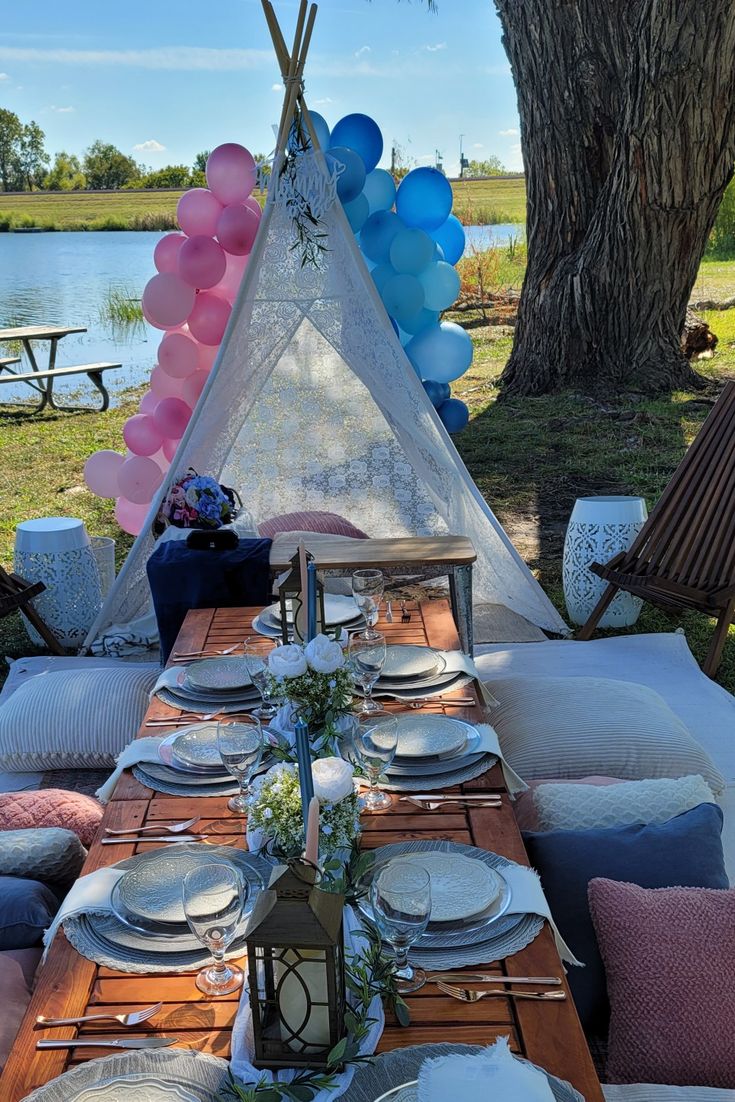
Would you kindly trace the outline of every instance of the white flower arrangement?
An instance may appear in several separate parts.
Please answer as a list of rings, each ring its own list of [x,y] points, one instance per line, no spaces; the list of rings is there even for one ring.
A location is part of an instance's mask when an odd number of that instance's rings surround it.
[[[309,725],[323,724],[330,725],[340,715],[349,710],[353,697],[354,683],[340,643],[320,633],[306,645],[292,644],[274,648],[269,655],[268,663],[271,680],[272,697],[276,702],[293,704]]]
[[[296,763],[277,763],[265,774],[253,782],[248,815],[248,832],[259,831],[280,853],[289,856],[301,853],[304,845],[304,827],[298,771]],[[312,767],[315,794],[320,802],[320,828],[319,849],[322,856],[350,848],[359,834],[360,814],[357,793],[354,786],[352,765],[342,759],[328,757],[315,760]]]

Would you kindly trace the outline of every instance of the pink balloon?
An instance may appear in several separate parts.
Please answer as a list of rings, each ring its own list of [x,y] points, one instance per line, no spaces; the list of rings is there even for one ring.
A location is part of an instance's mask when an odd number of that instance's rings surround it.
[[[251,196],[246,199],[244,204],[248,209],[252,210],[259,220],[262,216],[262,208],[259,202],[253,197]]]
[[[195,188],[185,192],[179,201],[177,207],[177,219],[182,230],[189,236],[202,235],[214,237],[217,220],[222,209],[222,205],[212,192],[204,188]]]
[[[149,508],[149,504],[135,504],[123,497],[119,497],[116,503],[114,513],[116,519],[121,528],[130,534],[137,536],[143,528]]]
[[[171,397],[162,399],[157,406],[154,416],[155,423],[164,438],[171,438],[178,439],[183,435],[192,413],[192,408],[180,398]]]
[[[178,267],[179,274],[184,281],[192,287],[206,289],[214,286],[223,277],[226,266],[226,259],[222,247],[209,236],[197,235],[187,239],[179,252]]]
[[[169,462],[169,463],[173,462],[177,450],[180,442],[178,439],[165,439],[162,450],[164,455]]]
[[[127,446],[135,455],[144,456],[151,456],[161,448],[163,440],[163,436],[157,427],[152,415],[143,413],[131,416],[123,427],[123,437]]]
[[[255,185],[257,177],[257,170],[254,159],[246,148],[236,143],[225,143],[215,148],[207,159],[206,176],[210,189],[223,205],[243,201],[249,196]]]
[[[161,469],[164,474],[169,470],[170,462],[166,457],[162,446],[155,454],[150,457]]]
[[[160,329],[173,329],[182,324],[194,308],[195,290],[186,284],[176,274],[165,272],[153,276],[146,285],[142,298],[144,314],[151,324]]]
[[[135,505],[144,505],[151,501],[163,478],[163,473],[158,465],[148,457],[134,455],[123,462],[118,473],[118,485],[120,494]]]
[[[194,410],[208,377],[208,371],[197,371],[185,380],[182,390],[182,398],[184,402]]]
[[[84,479],[91,492],[101,497],[116,497],[118,493],[117,482],[118,472],[124,461],[123,455],[111,450],[99,450],[91,455],[86,462],[84,468]]]
[[[158,401],[158,400],[149,389],[144,395],[139,404],[139,412],[145,414],[152,414]]]
[[[160,365],[156,365],[151,373],[150,382],[150,390],[153,395],[157,405],[160,400],[167,397],[178,397],[181,393],[181,387],[184,380],[180,377],[172,377],[165,372]]]
[[[233,301],[236,297],[245,271],[249,261],[249,255],[244,255],[240,256],[227,254],[227,265],[225,273],[216,289],[219,292],[225,295],[229,300]]]
[[[220,244],[228,253],[236,255],[245,255],[250,253],[259,227],[259,219],[254,212],[242,203],[225,206],[218,220],[216,236]]]
[[[169,333],[162,340],[158,350],[158,362],[162,371],[172,378],[184,378],[196,371],[199,365],[199,345],[189,334],[181,331]]]
[[[193,336],[204,345],[219,345],[222,339],[232,309],[230,303],[217,294],[210,291],[202,291],[196,297],[196,303],[189,317],[189,328]]]
[[[153,257],[155,266],[159,273],[166,272],[173,273],[177,271],[179,250],[186,239],[183,234],[171,233],[161,238],[155,247]]]
[[[199,369],[207,373],[211,370],[219,350],[217,346],[210,346],[198,344],[199,354]]]

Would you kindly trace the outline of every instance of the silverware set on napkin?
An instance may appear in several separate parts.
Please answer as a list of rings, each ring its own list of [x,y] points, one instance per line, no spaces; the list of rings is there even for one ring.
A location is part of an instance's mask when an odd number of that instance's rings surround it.
[[[104,1035],[96,1036],[91,1035],[68,1039],[43,1039],[36,1042],[36,1049],[41,1050],[71,1049],[78,1047],[100,1047],[120,1049],[152,1049],[168,1047],[179,1041],[177,1037],[145,1037]],[[38,1015],[34,1024],[34,1030],[56,1027],[75,1026],[91,1022],[106,1021],[115,1021],[127,1028],[135,1026],[147,1021],[160,1011],[163,1004],[160,1002],[137,1011],[118,1014],[95,1014],[85,1015],[74,1018],[54,1018]]]

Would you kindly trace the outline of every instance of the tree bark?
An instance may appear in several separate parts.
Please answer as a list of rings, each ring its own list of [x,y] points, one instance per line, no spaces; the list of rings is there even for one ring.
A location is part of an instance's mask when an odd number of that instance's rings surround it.
[[[517,89],[527,187],[528,266],[522,292],[512,354],[501,379],[505,392],[536,395],[568,385],[591,392],[623,386],[651,392],[698,384],[699,378],[684,357],[680,342],[689,297],[716,213],[735,161],[735,2],[729,0],[500,0],[495,0]]]

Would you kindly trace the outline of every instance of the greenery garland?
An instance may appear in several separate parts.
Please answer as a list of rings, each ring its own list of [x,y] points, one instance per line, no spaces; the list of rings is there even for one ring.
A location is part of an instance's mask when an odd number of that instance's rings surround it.
[[[301,251],[301,267],[321,268],[324,254],[329,251],[326,242],[328,235],[325,222],[313,212],[309,199],[301,192],[298,180],[299,159],[311,150],[312,143],[307,131],[301,107],[297,101],[295,108],[294,118],[288,138],[287,146],[278,178],[288,181],[288,195],[285,204],[292,218],[296,240],[290,247],[290,251]]]

